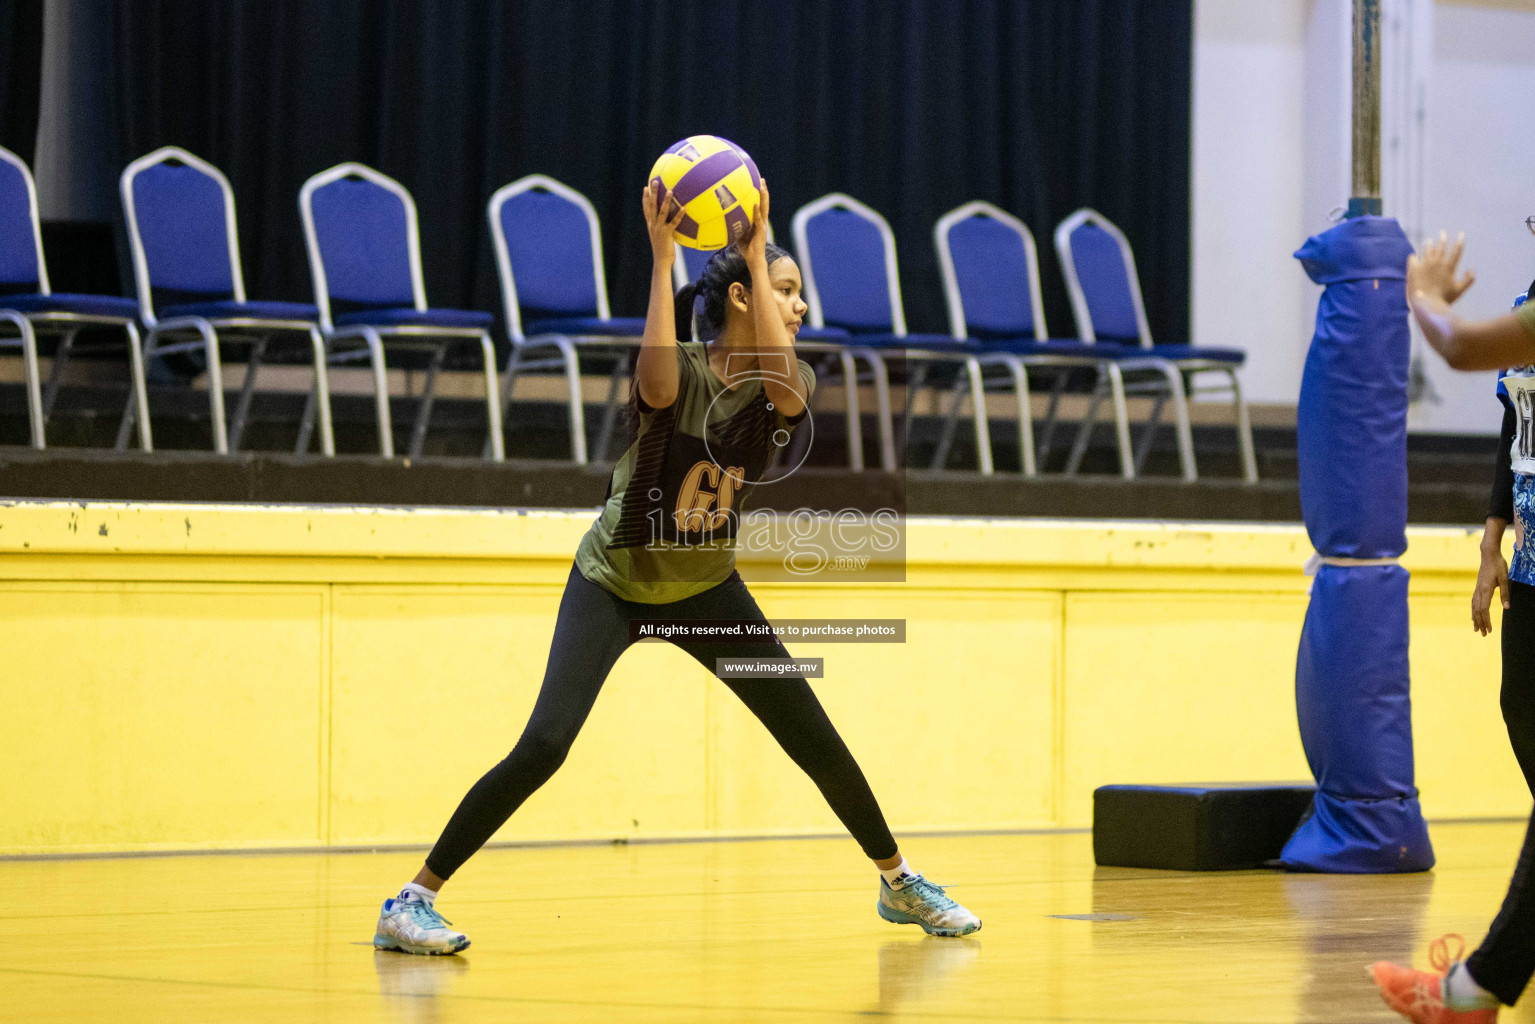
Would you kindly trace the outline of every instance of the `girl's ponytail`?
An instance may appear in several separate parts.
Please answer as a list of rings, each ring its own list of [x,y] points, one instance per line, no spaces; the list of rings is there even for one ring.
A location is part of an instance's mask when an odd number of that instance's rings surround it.
[[[674,309],[676,333],[679,341],[691,341],[693,336],[692,328],[695,302],[698,291],[697,282],[685,286],[676,293]]]
[[[684,287],[676,296],[676,326],[680,340],[692,340],[693,312],[697,312],[698,339],[708,342],[714,339],[725,326],[727,295],[731,284],[740,283],[750,290],[750,273],[745,259],[738,248],[732,245],[719,250],[707,261],[694,284]],[[769,267],[788,255],[786,251],[770,243],[766,247],[766,256]]]

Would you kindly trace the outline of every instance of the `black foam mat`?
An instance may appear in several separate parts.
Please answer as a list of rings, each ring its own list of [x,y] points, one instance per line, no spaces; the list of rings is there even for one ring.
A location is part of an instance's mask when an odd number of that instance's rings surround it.
[[[1222,783],[1178,785],[1109,785],[1095,789],[1093,836],[1095,861],[1098,865],[1200,871],[1254,868],[1277,859],[1286,841],[1310,808],[1316,787],[1309,783]]]

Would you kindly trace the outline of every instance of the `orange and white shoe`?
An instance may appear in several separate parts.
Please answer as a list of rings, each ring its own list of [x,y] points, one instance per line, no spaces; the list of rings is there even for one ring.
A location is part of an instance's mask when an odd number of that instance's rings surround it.
[[[1384,961],[1376,963],[1368,970],[1386,1004],[1414,1024],[1493,1024],[1497,1021],[1498,1007],[1454,1010],[1445,1005],[1441,985],[1448,972],[1463,956],[1465,949],[1464,939],[1460,935],[1450,934],[1435,940],[1430,947],[1430,961],[1437,974],[1418,970]],[[1452,957],[1449,947],[1451,939],[1457,944],[1457,952]]]

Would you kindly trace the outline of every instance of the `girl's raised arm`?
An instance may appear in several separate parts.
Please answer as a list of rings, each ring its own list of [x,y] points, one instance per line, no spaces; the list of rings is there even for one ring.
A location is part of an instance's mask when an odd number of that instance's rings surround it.
[[[763,388],[769,399],[784,416],[792,417],[804,410],[807,397],[804,384],[795,368],[793,340],[785,327],[773,295],[773,286],[766,255],[769,196],[766,180],[760,180],[760,199],[750,233],[736,243],[746,260],[751,279],[755,333],[759,365],[788,367],[789,380],[784,380],[778,371],[762,376]]]
[[[1507,314],[1483,321],[1468,321],[1452,313],[1451,306],[1474,283],[1474,275],[1469,272],[1457,276],[1457,266],[1464,247],[1463,236],[1451,246],[1442,232],[1440,238],[1424,246],[1422,253],[1409,256],[1406,288],[1409,305],[1428,342],[1452,368],[1459,370],[1501,369],[1535,362],[1535,336],[1517,314]]]
[[[653,254],[653,266],[646,322],[636,368],[636,385],[641,399],[653,409],[667,408],[676,400],[679,383],[676,355],[677,334],[672,289],[672,271],[675,258],[674,232],[682,220],[683,210],[657,181],[643,189],[642,204]]]

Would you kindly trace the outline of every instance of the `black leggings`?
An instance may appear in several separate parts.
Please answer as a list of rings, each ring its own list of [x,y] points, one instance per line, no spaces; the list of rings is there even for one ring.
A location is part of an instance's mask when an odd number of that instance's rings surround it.
[[[1500,703],[1513,750],[1531,791],[1535,796],[1535,586],[1509,581],[1510,607],[1504,613],[1501,626],[1502,678]]]
[[[532,793],[559,769],[613,666],[630,644],[630,618],[719,619],[767,621],[738,574],[702,593],[677,602],[644,604],[622,600],[572,569],[560,605],[544,681],[529,721],[511,753],[474,784],[458,806],[426,861],[428,869],[445,880],[473,855]],[[894,856],[898,849],[863,774],[803,676],[722,680],[764,724],[792,760],[813,779],[833,810],[871,859],[882,860]],[[718,657],[787,658],[788,653],[777,639],[752,642],[678,640],[671,640],[714,673]]]
[[[1531,821],[1506,898],[1483,943],[1468,960],[1468,967],[1478,984],[1495,994],[1506,1005],[1514,1005],[1535,972],[1535,867],[1535,814]],[[1502,617],[1502,677],[1501,704],[1512,747],[1533,794],[1535,790],[1535,586],[1509,582],[1510,607]]]
[[[1531,871],[1535,864],[1535,814],[1533,816],[1504,902],[1480,947],[1468,958],[1467,965],[1476,983],[1496,995],[1506,1005],[1515,1005],[1535,970],[1535,887],[1531,886]]]

